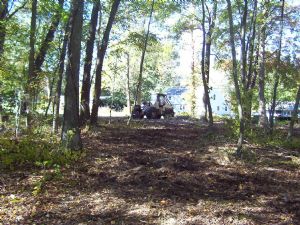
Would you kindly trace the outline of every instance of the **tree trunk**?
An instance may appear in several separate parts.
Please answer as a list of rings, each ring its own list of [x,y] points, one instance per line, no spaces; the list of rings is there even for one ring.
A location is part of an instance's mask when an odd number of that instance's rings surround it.
[[[98,15],[100,8],[100,1],[96,0],[93,5],[89,28],[89,36],[86,45],[86,52],[84,66],[83,78],[82,82],[80,112],[80,121],[81,125],[84,125],[90,118],[90,99],[91,77],[91,71],[93,56],[93,52],[96,33],[98,19]]]
[[[0,62],[1,64],[3,54],[4,52],[4,45],[6,34],[6,24],[5,26],[6,21],[5,20],[7,16],[8,12],[8,0],[4,0],[0,2]],[[2,98],[0,95],[0,115],[2,112]],[[1,89],[1,85],[0,83],[0,87]]]
[[[41,68],[43,63],[44,63],[47,52],[49,50],[51,42],[53,41],[55,33],[59,24],[61,16],[61,9],[63,8],[64,0],[59,0],[59,9],[58,9],[53,17],[47,33],[44,40],[43,41],[35,59],[34,64],[33,74],[32,76],[33,88],[32,93],[33,97],[32,104],[33,110],[36,106],[36,104],[38,97],[39,78],[39,74],[42,70]]]
[[[72,0],[72,8],[70,22],[70,33],[68,45],[68,63],[66,69],[66,78],[65,97],[64,118],[62,132],[62,141],[64,145],[73,150],[80,150],[82,147],[82,143],[80,135],[79,122],[79,73],[80,65],[81,43],[82,34],[83,12],[84,0]]]
[[[51,104],[53,100],[52,95],[53,97],[53,91],[55,80],[55,78],[53,77],[50,82],[49,87],[49,97],[47,106],[45,112],[45,117],[47,118],[50,107]]]
[[[246,90],[246,77],[247,71],[246,73],[247,67],[247,55],[246,40],[247,24],[248,6],[248,1],[246,0],[244,0],[244,7],[243,14],[241,22],[241,71],[242,79],[243,89]]]
[[[237,64],[236,53],[234,35],[233,22],[232,13],[231,2],[230,0],[226,0],[227,2],[227,7],[229,20],[230,40],[231,49],[232,57],[232,66],[233,70],[232,73],[234,84],[235,90],[235,94],[237,102],[238,109],[239,115],[239,124],[240,122],[239,131],[239,136],[237,149],[236,153],[238,157],[241,157],[243,141],[244,139],[244,135],[245,129],[243,107],[240,90],[238,78],[238,69]]]
[[[147,31],[145,39],[145,42],[143,47],[141,59],[140,63],[140,67],[138,81],[136,92],[135,101],[135,105],[141,105],[141,100],[142,92],[141,94],[142,88],[142,84],[143,68],[144,60],[147,48],[149,35],[150,30],[150,26],[152,18],[154,7],[155,0],[152,0],[151,10],[150,12],[148,24]]]
[[[95,124],[97,123],[98,115],[98,108],[100,104],[101,87],[102,73],[103,63],[106,52],[107,46],[108,48],[109,37],[112,26],[121,0],[114,0],[110,13],[110,14],[106,28],[102,39],[101,46],[98,46],[97,57],[96,73],[95,82],[94,93],[92,109],[90,121],[91,125]]]
[[[50,25],[47,33],[44,40],[43,41],[40,48],[35,60],[34,67],[35,65],[35,72],[37,73],[41,71],[41,67],[45,60],[45,57],[52,41],[53,41],[55,33],[59,24],[61,16],[61,9],[63,8],[64,0],[59,0],[59,8],[53,17],[52,21]]]
[[[5,26],[6,21],[5,21],[8,14],[8,0],[2,0],[0,3],[0,60],[1,60],[4,50],[4,45],[6,34],[6,24]]]
[[[259,125],[262,126],[265,133],[267,132],[268,125],[268,121],[266,113],[266,108],[265,89],[265,75],[266,53],[266,49],[265,51],[266,45],[266,24],[264,24],[261,30],[261,41],[260,39],[261,45],[261,57],[259,65],[259,77],[258,81],[259,99]]]
[[[255,0],[254,3],[254,7],[253,11],[254,11],[253,15],[251,19],[251,31],[249,36],[250,42],[248,61],[247,83],[247,87],[246,85],[247,90],[253,89],[255,87],[257,71],[256,69],[257,65],[257,63],[256,59],[254,55],[255,49],[256,32],[257,16],[257,0]],[[259,45],[257,45],[258,47],[259,49]]]
[[[191,79],[192,81],[191,86],[192,90],[191,97],[191,113],[192,117],[195,117],[196,115],[196,82],[195,65],[195,49],[194,32],[192,28],[191,32],[192,50],[192,56],[191,73]]]
[[[53,124],[53,131],[56,133],[58,133],[59,116],[60,106],[60,101],[62,86],[63,75],[64,71],[65,63],[65,58],[67,50],[68,39],[69,35],[70,21],[70,19],[69,19],[66,25],[64,37],[60,55],[59,64],[58,74],[58,78],[56,86],[55,103],[55,110]]]
[[[269,120],[270,128],[270,132],[272,135],[274,124],[274,115],[276,106],[277,96],[277,91],[279,83],[280,76],[279,75],[279,70],[281,62],[281,54],[283,30],[284,8],[285,0],[282,0],[281,11],[280,31],[279,46],[279,47],[277,51],[277,66],[275,75],[274,88],[273,86],[272,100],[270,112],[270,122]]]
[[[205,51],[204,68],[206,83],[206,87],[204,91],[205,91],[206,101],[208,114],[208,118],[209,126],[213,126],[213,118],[211,104],[209,94],[209,87],[210,67],[210,59],[211,53],[212,35],[214,30],[215,24],[216,15],[217,11],[217,1],[214,1],[213,8],[212,16],[213,17],[209,16],[209,26],[208,31],[206,35],[205,44]],[[203,19],[205,19],[205,12],[203,12]],[[202,9],[204,9],[204,5],[202,2]],[[204,24],[203,24],[202,27],[206,25]]]
[[[34,65],[35,49],[35,45],[36,37],[35,39],[36,29],[37,9],[37,0],[32,0],[32,7],[31,12],[32,10],[31,18],[30,37],[30,46],[29,59],[28,78],[27,89],[27,93],[29,96],[26,103],[27,107],[27,124],[28,128],[31,128],[32,122],[32,104],[34,97]]]
[[[201,68],[201,72],[203,85],[204,91],[203,100],[205,111],[205,121],[208,121],[207,117],[208,107],[209,96],[208,87],[207,81],[205,73],[205,61],[206,37],[205,18],[205,6],[204,0],[201,1],[202,5],[202,24],[201,22],[202,28],[202,46]]]
[[[300,86],[299,84],[298,89],[295,102],[294,108],[292,113],[291,122],[290,120],[289,130],[288,134],[287,139],[289,139],[293,136],[294,130],[294,124],[297,120],[298,122],[298,116],[300,96]]]
[[[129,116],[131,115],[131,106],[130,95],[131,97],[130,92],[130,57],[129,53],[125,53],[127,57],[127,74],[126,72],[127,80],[126,86],[127,100],[127,105]]]

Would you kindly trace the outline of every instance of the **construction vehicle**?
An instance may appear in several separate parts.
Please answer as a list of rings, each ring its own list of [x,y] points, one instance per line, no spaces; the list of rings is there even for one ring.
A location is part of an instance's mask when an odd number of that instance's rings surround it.
[[[147,119],[159,119],[163,116],[165,118],[174,117],[175,113],[172,105],[167,97],[167,95],[159,93],[156,97],[156,101],[153,103],[144,101],[142,105],[143,106],[137,105],[136,104],[133,108],[132,114],[132,118],[136,119],[140,119],[144,118],[145,115]]]

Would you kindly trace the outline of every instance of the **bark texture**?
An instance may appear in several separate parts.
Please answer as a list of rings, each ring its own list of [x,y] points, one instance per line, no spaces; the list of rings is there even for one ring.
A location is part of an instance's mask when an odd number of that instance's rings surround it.
[[[259,65],[259,77],[258,81],[259,99],[259,125],[263,127],[265,133],[266,133],[268,125],[268,121],[266,112],[266,108],[265,89],[265,74],[266,68],[265,70],[266,58],[266,24],[263,24],[263,26],[261,29],[261,34],[260,38],[261,38],[260,42],[261,46],[261,57]],[[267,10],[265,10],[264,17],[264,19],[266,19],[268,15],[267,14]]]
[[[62,132],[62,142],[69,148],[73,150],[80,150],[82,147],[82,143],[80,135],[79,122],[79,74],[80,62],[81,44],[82,30],[83,16],[83,12],[84,0],[72,0],[72,7],[70,23],[70,33],[68,45],[68,63],[66,69],[66,78],[65,97],[64,118]]]
[[[4,45],[6,34],[6,25],[5,27],[6,20],[8,13],[8,0],[2,0],[0,3],[0,60],[2,56],[4,51]]]
[[[234,84],[235,90],[235,94],[237,102],[238,109],[239,115],[239,124],[240,122],[239,129],[239,135],[237,147],[237,151],[236,152],[238,157],[241,157],[243,141],[244,141],[245,126],[243,108],[242,100],[241,95],[238,78],[238,69],[237,64],[236,53],[234,35],[233,22],[232,11],[231,2],[230,0],[226,0],[227,2],[227,7],[229,20],[230,40],[231,49],[232,57],[232,66],[233,70],[232,73]]]
[[[55,33],[59,24],[61,16],[61,9],[63,8],[64,0],[59,0],[59,8],[53,17],[50,25],[46,35],[42,43],[37,55],[35,59],[34,65],[35,73],[39,73],[41,70],[42,64],[44,63],[47,52],[49,50],[51,42],[53,41]]]
[[[59,62],[58,77],[56,86],[55,101],[55,108],[53,124],[53,130],[56,134],[58,131],[59,121],[60,101],[61,94],[62,90],[62,83],[65,65],[65,60],[67,49],[68,40],[70,29],[69,31],[70,23],[69,25],[70,20],[69,19],[66,25],[64,37],[61,49],[60,57]]]
[[[280,31],[279,44],[279,46],[277,52],[277,66],[275,76],[273,89],[271,106],[270,113],[270,122],[269,120],[270,128],[270,132],[272,135],[274,124],[274,115],[276,106],[277,96],[277,91],[279,83],[280,77],[279,73],[279,69],[281,64],[281,54],[283,31],[283,24],[284,14],[285,0],[282,0],[281,11]]]
[[[102,77],[102,72],[104,59],[108,45],[110,33],[115,17],[117,13],[120,2],[120,0],[114,0],[110,13],[110,14],[106,28],[103,35],[102,41],[100,46],[98,46],[97,57],[96,74],[95,81],[95,85],[94,92],[92,109],[90,121],[91,125],[98,123],[97,122],[98,116],[98,108],[100,104],[101,87]]]
[[[201,66],[202,68],[201,72],[202,74],[202,79],[204,90],[204,96],[203,96],[205,108],[205,116],[207,119],[207,111],[208,113],[208,118],[209,126],[213,126],[213,118],[211,105],[209,93],[209,87],[210,65],[210,61],[211,51],[212,39],[213,31],[215,26],[215,22],[217,9],[217,1],[214,1],[213,6],[213,11],[211,16],[209,13],[208,20],[208,30],[206,33],[205,22],[206,15],[205,10],[205,1],[203,0],[202,3],[202,30],[203,35],[202,54]]]
[[[91,69],[92,65],[93,53],[95,39],[98,20],[98,16],[100,8],[100,1],[98,0],[94,2],[90,21],[89,30],[89,36],[87,40],[86,47],[86,52],[84,64],[84,68],[81,93],[80,115],[80,119],[81,125],[84,125],[90,118],[90,99],[91,77]]]
[[[27,90],[28,98],[26,102],[27,108],[27,126],[30,128],[32,124],[32,116],[34,93],[34,66],[35,48],[35,44],[36,40],[35,36],[36,32],[37,9],[37,0],[33,0],[32,2],[31,9],[32,13],[31,16],[30,37],[30,45],[29,60],[28,75]]]

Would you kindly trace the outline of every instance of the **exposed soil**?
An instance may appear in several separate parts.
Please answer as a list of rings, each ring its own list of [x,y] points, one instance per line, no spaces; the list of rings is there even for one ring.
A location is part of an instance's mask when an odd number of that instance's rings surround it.
[[[235,140],[229,138],[223,124],[218,124],[211,130],[194,122],[182,120],[135,121],[128,127],[125,119],[114,119],[110,125],[105,121],[100,127],[88,132],[83,132],[83,137],[86,155],[74,165],[62,169],[61,175],[48,178],[40,187],[41,191],[34,196],[34,189],[46,172],[33,169],[25,171],[3,172],[0,176],[0,224],[147,224],[275,224],[300,224],[300,149],[285,149],[246,144],[248,159],[236,160],[229,152],[235,148]]]

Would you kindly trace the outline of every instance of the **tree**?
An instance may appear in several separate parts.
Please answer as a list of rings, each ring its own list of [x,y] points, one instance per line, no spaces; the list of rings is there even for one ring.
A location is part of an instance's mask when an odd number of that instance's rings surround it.
[[[0,59],[3,54],[4,48],[4,44],[6,32],[5,21],[6,18],[8,13],[8,0],[4,0],[0,2]]]
[[[10,1],[8,0],[2,0],[0,3],[0,60],[2,56],[4,51],[4,44],[6,36],[7,31],[6,30],[6,25],[9,19],[11,19],[20,9],[24,8],[27,2],[26,0],[18,7],[13,10],[15,11],[9,12],[9,5]]]
[[[227,1],[228,19],[229,23],[230,41],[231,50],[232,58],[232,75],[234,83],[235,93],[236,100],[237,102],[239,121],[239,136],[238,140],[237,151],[236,152],[238,157],[240,157],[242,152],[242,147],[244,139],[245,131],[245,123],[244,118],[243,105],[240,88],[239,84],[238,73],[238,69],[237,62],[235,45],[234,34],[234,30],[232,13],[231,0],[226,0]]]
[[[27,92],[29,96],[29,98],[27,102],[27,111],[28,109],[27,116],[27,124],[29,128],[31,127],[32,119],[32,104],[34,96],[34,73],[34,68],[35,48],[35,44],[36,39],[35,37],[36,33],[36,29],[37,9],[37,0],[32,0],[31,10],[32,10],[31,18],[30,37],[30,47],[29,58],[28,75]]]
[[[300,98],[300,86],[299,84],[298,89],[295,100],[294,108],[292,112],[292,115],[291,120],[289,126],[289,130],[288,134],[287,139],[289,139],[293,136],[294,130],[294,124],[298,119],[299,104]]]
[[[279,83],[280,76],[279,75],[279,69],[281,65],[281,58],[282,44],[283,30],[284,14],[285,0],[281,0],[282,3],[281,8],[281,14],[280,19],[281,17],[280,23],[280,27],[279,46],[277,52],[277,66],[275,75],[275,79],[274,84],[272,98],[270,113],[270,133],[274,132],[273,131],[274,121],[274,116],[276,104],[277,96],[277,91]]]
[[[104,32],[103,37],[101,43],[102,44],[98,46],[97,55],[96,73],[95,82],[93,101],[91,116],[90,121],[91,125],[95,124],[97,123],[98,115],[98,109],[100,104],[101,86],[102,72],[104,59],[108,45],[110,33],[115,17],[117,13],[120,2],[120,0],[114,0],[111,9],[109,17],[106,28]]]
[[[203,38],[202,47],[201,71],[204,90],[204,96],[203,96],[205,108],[205,117],[207,120],[207,110],[208,112],[208,117],[209,125],[212,126],[213,124],[213,120],[212,111],[209,94],[209,83],[210,65],[211,49],[212,41],[212,37],[215,25],[215,22],[217,10],[217,0],[213,1],[213,10],[211,14],[208,10],[208,31],[206,32],[205,24],[206,19],[205,0],[202,0],[202,34]]]
[[[131,102],[130,85],[130,56],[128,52],[125,52],[127,60],[126,59],[127,63],[127,69],[126,76],[127,80],[126,85],[126,91],[127,105],[129,116],[131,113]]]
[[[266,113],[266,109],[265,88],[265,77],[266,71],[265,67],[266,63],[266,40],[267,36],[266,32],[268,23],[267,24],[267,19],[269,15],[267,5],[270,1],[266,0],[264,6],[263,4],[264,9],[263,18],[263,24],[261,25],[260,38],[261,52],[260,52],[259,73],[258,85],[259,91],[259,123],[263,128],[263,129],[266,134],[268,123],[268,119]]]
[[[141,94],[143,77],[144,63],[145,56],[147,48],[149,37],[150,27],[153,13],[155,0],[152,0],[151,8],[150,11],[148,24],[146,33],[145,38],[144,45],[142,50],[142,54],[140,64],[140,68],[139,73],[137,86],[135,98],[135,104],[140,105],[141,105]]]
[[[55,33],[59,24],[61,16],[61,11],[63,7],[64,1],[65,0],[59,0],[58,3],[58,7],[56,7],[56,12],[55,12],[47,32],[45,37],[41,44],[40,48],[35,59],[34,64],[34,70],[35,76],[38,76],[38,73],[41,72],[41,68],[45,60],[46,55],[48,50],[49,50],[50,45],[54,38]]]
[[[56,90],[54,104],[55,105],[53,120],[53,131],[57,133],[58,131],[59,116],[60,106],[60,100],[62,88],[63,75],[65,67],[65,59],[67,51],[68,38],[70,34],[69,35],[70,29],[69,31],[70,25],[70,21],[69,18],[66,24],[64,36],[62,45],[60,53],[59,61],[58,76],[56,86]]]
[[[90,118],[90,99],[91,77],[91,72],[93,53],[95,39],[97,26],[98,18],[98,14],[100,10],[100,0],[95,0],[93,4],[93,6],[89,27],[89,36],[87,40],[86,47],[86,53],[84,63],[84,69],[83,76],[81,93],[80,116],[80,120],[81,124],[85,124]]]
[[[64,117],[62,131],[62,142],[69,148],[73,150],[78,150],[82,148],[82,143],[80,135],[79,122],[79,75],[81,47],[82,28],[83,20],[83,12],[84,0],[72,0],[72,5],[70,21],[70,32],[68,44],[68,61],[66,69],[66,77],[65,98]]]
[[[188,85],[190,90],[188,95],[189,97],[189,101],[191,105],[191,110],[190,111],[192,116],[195,117],[196,115],[196,95],[198,83],[197,75],[198,69],[198,63],[199,65],[197,54],[198,56],[198,53],[196,47],[196,42],[195,38],[197,34],[196,32],[199,28],[200,30],[199,23],[200,19],[197,14],[196,8],[196,4],[192,2],[190,6],[194,8],[186,15],[182,16],[175,26],[175,30],[176,36],[181,35],[186,32],[187,32],[191,35],[191,39],[190,43],[191,47],[191,74],[189,78],[188,79]],[[204,67],[204,63],[203,66],[201,63],[201,69],[205,68]],[[205,52],[205,48],[201,48],[203,49],[201,50]],[[203,63],[204,61],[204,57],[201,57],[201,61],[203,58]],[[204,47],[205,45],[205,39],[204,41]]]

